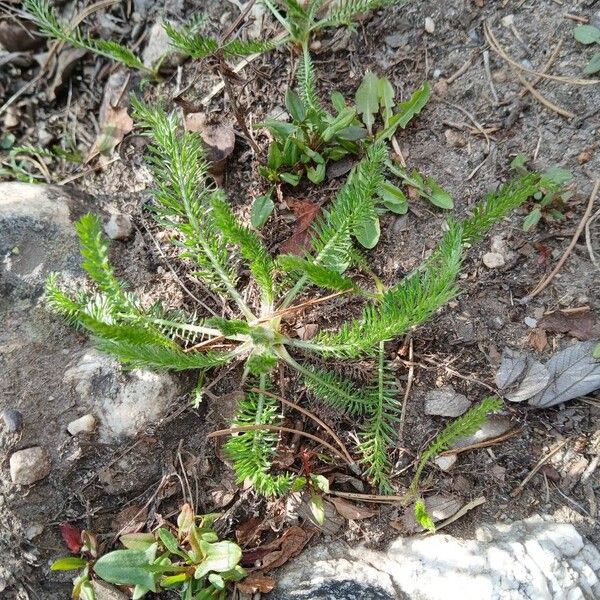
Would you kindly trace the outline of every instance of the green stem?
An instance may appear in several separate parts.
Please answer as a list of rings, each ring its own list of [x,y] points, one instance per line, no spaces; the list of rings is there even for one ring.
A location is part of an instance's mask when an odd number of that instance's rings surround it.
[[[241,334],[223,336],[223,334],[217,329],[197,325],[185,324],[180,323],[164,319],[146,317],[150,323],[175,328],[192,333],[197,333],[214,337],[223,337],[227,339],[244,342],[250,341],[250,336]]]

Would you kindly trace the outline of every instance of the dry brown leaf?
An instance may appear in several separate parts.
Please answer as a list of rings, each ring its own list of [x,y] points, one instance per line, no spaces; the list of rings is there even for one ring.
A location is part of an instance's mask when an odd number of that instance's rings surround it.
[[[199,133],[202,138],[207,154],[207,159],[211,164],[211,174],[218,179],[222,178],[227,160],[233,152],[235,144],[235,134],[233,128],[229,125],[214,123],[209,123],[206,114],[198,112],[192,112],[185,115],[184,126],[186,130]]]
[[[237,544],[244,547],[256,540],[258,534],[262,530],[261,525],[263,522],[259,517],[253,517],[242,523],[236,530],[235,533]]]
[[[13,19],[7,20],[0,22],[0,43],[8,52],[24,52],[37,49],[44,45],[46,38],[39,36],[36,32],[36,27],[32,22]]]
[[[279,567],[286,563],[289,559],[299,554],[311,538],[314,533],[306,531],[300,527],[295,526],[286,529],[279,538],[252,551],[243,553],[243,565],[253,564],[259,559],[262,563],[261,570],[266,571],[274,569]]]
[[[86,50],[71,48],[67,48],[59,53],[57,58],[52,60],[50,64],[53,66],[53,76],[48,85],[47,92],[47,97],[49,101],[54,101],[58,92],[69,80],[74,70],[80,62],[82,57],[86,54]]]
[[[237,589],[242,593],[250,595],[258,592],[266,594],[270,592],[274,589],[276,582],[272,577],[263,574],[259,572],[251,573],[242,581],[237,584]]]
[[[136,533],[140,531],[144,526],[148,512],[148,508],[142,505],[133,504],[123,509],[115,516],[111,522],[111,528],[121,534]]]
[[[362,507],[338,497],[330,497],[329,500],[335,507],[339,514],[343,517],[349,520],[357,520],[370,518],[376,515],[377,511]]]
[[[597,339],[600,335],[600,327],[597,321],[597,317],[595,313],[591,311],[579,312],[567,312],[558,310],[546,315],[538,323],[539,327],[551,332],[566,334],[582,341]]]
[[[301,326],[296,329],[296,332],[299,338],[303,340],[311,340],[317,333],[319,329],[317,324],[306,324]]]
[[[100,154],[108,156],[123,139],[125,135],[133,130],[134,122],[128,113],[128,91],[130,76],[126,71],[117,71],[111,74],[106,84],[98,118],[100,129],[97,137],[89,151],[86,159],[87,163]]]
[[[539,352],[543,351],[547,344],[547,338],[546,331],[542,328],[534,328],[529,335],[529,343],[533,348]]]
[[[279,249],[284,253],[288,253],[303,256],[307,248],[310,235],[308,229],[320,211],[320,206],[309,200],[294,199],[287,201],[287,205],[295,215],[297,219],[294,226],[294,230],[290,238],[283,243]]]

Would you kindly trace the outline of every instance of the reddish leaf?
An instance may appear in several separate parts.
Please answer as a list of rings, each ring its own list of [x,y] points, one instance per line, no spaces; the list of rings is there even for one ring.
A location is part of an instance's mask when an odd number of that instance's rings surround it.
[[[251,566],[258,560],[262,560],[262,571],[271,570],[284,564],[291,558],[299,554],[311,538],[314,532],[308,532],[299,527],[295,526],[288,529],[278,538],[269,543],[249,552],[244,552],[242,562],[243,566]]]
[[[284,253],[288,253],[302,256],[307,248],[310,235],[308,229],[320,211],[320,206],[309,200],[291,200],[286,203],[297,218],[291,237],[282,244],[280,249]]]
[[[274,589],[276,581],[272,577],[264,575],[258,572],[248,575],[243,581],[238,583],[237,586],[238,591],[245,594],[250,595],[254,594],[258,592],[265,594],[270,592]]]
[[[566,334],[583,341],[600,338],[600,326],[597,322],[596,314],[591,311],[573,312],[562,311],[558,310],[544,316],[538,325],[548,331],[558,333]]]
[[[60,525],[60,529],[61,535],[66,545],[71,552],[75,554],[79,554],[82,546],[81,535],[81,531],[77,528],[69,523],[65,522]]]
[[[378,511],[362,507],[338,497],[330,497],[329,499],[341,516],[349,520],[357,520],[370,518],[376,515]]]
[[[547,342],[547,338],[546,331],[541,328],[533,328],[529,334],[529,342],[531,346],[539,352],[543,351],[546,346]]]

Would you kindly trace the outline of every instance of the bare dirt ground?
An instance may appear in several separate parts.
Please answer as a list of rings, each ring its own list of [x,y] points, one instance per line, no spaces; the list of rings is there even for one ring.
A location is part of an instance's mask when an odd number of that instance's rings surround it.
[[[589,248],[583,236],[550,286],[529,303],[519,302],[559,260],[581,219],[600,166],[600,86],[575,84],[591,52],[573,39],[573,28],[582,20],[600,25],[600,7],[597,2],[457,0],[446,3],[423,1],[368,14],[354,31],[329,30],[313,49],[319,87],[324,96],[336,88],[351,98],[367,68],[389,78],[403,99],[428,78],[436,91],[426,108],[397,141],[408,166],[433,177],[454,196],[456,215],[464,216],[476,201],[510,177],[510,163],[518,152],[525,152],[540,170],[557,164],[573,172],[573,195],[566,204],[564,222],[543,219],[535,230],[525,233],[521,223],[530,205],[492,231],[508,258],[502,268],[487,269],[481,258],[492,246],[489,238],[472,250],[465,265],[460,298],[412,335],[413,369],[403,448],[394,449],[398,491],[410,483],[412,461],[446,421],[423,414],[423,399],[427,391],[448,383],[475,402],[490,393],[503,348],[526,349],[545,359],[573,337],[548,331],[546,345],[533,347],[531,321],[559,308],[596,311],[600,305],[600,279],[588,250],[599,252],[598,229],[591,226]],[[222,460],[219,445],[205,439],[208,432],[226,425],[233,407],[230,394],[237,389],[235,371],[221,381],[221,402],[207,402],[198,409],[187,408],[191,379],[181,376],[181,399],[153,430],[121,444],[101,444],[92,437],[79,441],[66,434],[66,424],[77,415],[76,396],[63,383],[63,374],[89,342],[47,312],[34,298],[0,297],[0,407],[21,410],[26,424],[18,436],[0,429],[3,466],[0,476],[0,563],[5,563],[3,598],[68,598],[69,579],[49,573],[48,562],[65,552],[57,527],[64,520],[99,533],[106,542],[135,514],[139,527],[152,526],[158,516],[170,518],[187,494],[181,485],[183,471],[188,476],[198,512],[225,511],[222,532],[230,536],[252,517],[263,532],[246,550],[273,539],[285,519],[285,500],[266,502],[235,486],[230,468]],[[484,495],[486,502],[446,529],[458,536],[483,523],[545,513],[575,525],[598,544],[598,484],[582,486],[579,477],[600,452],[598,396],[594,395],[542,411],[522,404],[507,405],[505,412],[514,422],[516,435],[496,445],[460,454],[457,465],[448,473],[433,470],[427,488],[467,501]],[[144,209],[151,183],[142,161],[143,141],[133,133],[127,136],[102,169],[53,163],[52,181],[66,181],[96,198],[89,209],[114,208],[133,216],[136,232],[129,242],[116,244],[112,252],[120,274],[140,293],[167,299],[172,306],[191,306],[169,268],[171,263],[193,292],[202,293],[164,246],[160,255],[151,236],[157,233]],[[76,64],[53,100],[43,80],[33,84],[11,104],[17,123],[4,128],[20,144],[52,144],[68,134],[84,154],[94,140],[103,88],[110,70],[107,62],[88,55]],[[370,256],[375,271],[389,283],[414,267],[439,238],[445,214],[415,200],[407,216],[384,215],[381,240]],[[144,47],[151,25],[163,16],[180,23],[200,11],[210,18],[207,31],[224,32],[240,14],[233,2],[182,2],[159,4],[136,2],[116,4],[85,21],[101,32],[106,30],[105,12],[118,27],[111,34]],[[281,107],[295,59],[285,48],[255,59],[243,72],[237,99],[252,124]],[[165,80],[140,92],[172,107],[174,95],[219,122],[232,122],[229,104],[219,93],[203,109],[202,100],[219,81],[206,65],[187,62]],[[257,172],[258,161],[240,135],[222,183],[231,202],[244,214],[264,187]],[[14,450],[41,443],[51,449],[53,470],[47,478],[28,489],[14,490],[8,472],[8,457]],[[342,523],[334,536],[381,545],[399,533],[392,529],[403,511],[397,506],[382,505],[376,518]],[[16,62],[0,63],[0,94],[5,102],[39,73],[39,63],[25,50]],[[488,24],[506,54],[522,67],[539,72],[552,56],[548,72],[568,80],[543,79],[535,86],[547,103],[525,92],[519,76],[533,83],[536,76],[513,67],[485,42],[484,24]],[[296,220],[283,202],[262,232],[273,254],[290,235]],[[309,310],[292,327],[308,323],[324,328],[357,308],[338,299],[328,312]],[[324,202],[341,183],[334,179],[320,188],[285,189],[283,195]],[[350,447],[354,423],[309,401],[308,406],[343,434]],[[408,339],[390,344],[404,392],[409,380]],[[542,457],[563,440],[567,445],[517,494],[512,493]],[[283,372],[284,394],[299,400],[305,392]],[[267,34],[278,30],[274,24],[248,22]],[[368,366],[358,362],[351,371],[358,379]],[[425,17],[434,19],[434,33],[425,33]],[[257,142],[265,152],[269,139],[257,133]],[[356,487],[342,481],[337,489],[356,492]],[[557,113],[555,106],[574,114],[570,118]],[[140,91],[135,73],[130,88]],[[130,18],[132,9],[140,16],[137,23]],[[33,537],[31,525],[43,526]]]

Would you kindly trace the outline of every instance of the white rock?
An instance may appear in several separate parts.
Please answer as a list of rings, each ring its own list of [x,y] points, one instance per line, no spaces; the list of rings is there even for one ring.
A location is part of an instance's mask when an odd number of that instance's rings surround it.
[[[457,454],[449,454],[451,455],[437,456],[433,461],[442,471],[446,472],[450,470],[454,466],[457,461]]]
[[[115,587],[98,579],[94,579],[92,582],[92,587],[94,591],[96,600],[128,600],[128,596]]]
[[[100,426],[100,440],[107,443],[128,436],[133,436],[158,421],[178,395],[179,391],[175,378],[169,374],[137,369],[123,373],[118,361],[93,349],[84,354],[75,366],[66,371],[63,379],[66,384],[74,385],[81,398],[81,403],[97,416]]]
[[[162,24],[162,20],[157,20],[151,27],[147,37],[147,44],[142,53],[142,61],[147,67],[152,68],[168,53],[173,49],[170,44],[170,40]]]
[[[524,322],[529,328],[535,328],[537,325],[537,321],[535,318],[529,317],[525,317]]]
[[[486,267],[490,269],[499,268],[505,265],[505,259],[503,255],[495,252],[489,252],[483,255],[483,262]]]
[[[123,214],[111,214],[109,220],[104,225],[104,230],[109,238],[115,240],[125,240],[132,234],[133,226],[129,215]]]
[[[13,483],[20,485],[30,485],[46,477],[51,472],[51,464],[46,452],[43,448],[37,446],[17,451],[12,454],[10,458],[10,474]]]
[[[426,17],[425,20],[425,31],[430,34],[433,34],[435,30],[435,24],[434,20],[430,17]]]
[[[80,433],[90,433],[94,431],[96,427],[96,420],[94,416],[90,414],[85,415],[72,421],[68,424],[67,429],[70,434],[74,436]]]
[[[508,525],[491,525],[477,531],[475,539],[459,539],[442,533],[422,538],[400,537],[387,550],[381,552],[337,542],[311,546],[277,573],[278,588],[269,596],[270,600],[326,600],[334,597],[338,600],[409,598],[421,600],[551,600],[567,600],[600,598],[600,586],[594,565],[598,552],[591,543],[581,537],[573,525],[559,524],[536,517]]]
[[[465,413],[471,407],[471,402],[463,395],[458,393],[450,386],[446,386],[433,390],[427,393],[425,400],[425,414],[432,415],[450,417],[457,417]]]

